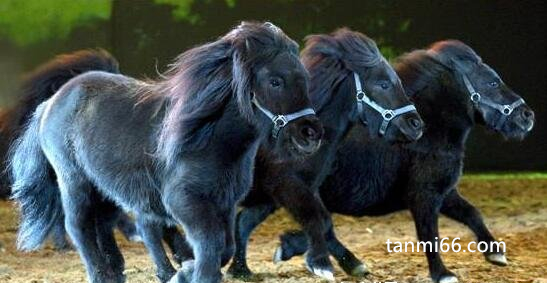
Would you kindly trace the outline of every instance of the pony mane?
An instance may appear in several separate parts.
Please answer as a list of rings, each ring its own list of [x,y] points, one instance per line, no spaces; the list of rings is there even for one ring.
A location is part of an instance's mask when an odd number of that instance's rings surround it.
[[[450,61],[456,61],[467,62],[475,64],[481,64],[482,60],[471,47],[458,40],[449,39],[451,40],[447,40],[439,41],[434,43],[428,48],[428,52],[434,54],[438,57],[440,61],[450,66]]]
[[[168,165],[182,152],[204,148],[210,139],[217,121],[221,116],[226,105],[231,98],[236,99],[241,116],[252,124],[254,114],[251,102],[251,87],[254,71],[281,53],[288,52],[298,55],[298,45],[278,28],[270,23],[243,22],[229,33],[215,41],[191,49],[181,54],[162,77],[162,80],[145,86],[147,92],[153,96],[161,96],[167,105],[166,112],[161,128],[157,148],[157,152]]]
[[[439,77],[450,71],[450,69],[426,50],[416,50],[402,55],[395,59],[393,66],[401,80],[405,89],[405,91],[408,96],[412,96],[425,88],[440,84]]]
[[[348,75],[355,71],[365,69],[376,65],[381,62],[383,58],[375,42],[364,34],[345,28],[341,28],[328,35],[311,35],[305,38],[306,45],[301,54],[303,63],[310,74],[311,78],[310,99],[315,109],[319,111],[331,100],[334,93],[333,89],[337,87]]]
[[[433,86],[440,83],[439,78],[452,72],[460,72],[462,67],[461,62],[467,62],[473,64],[479,64],[483,61],[471,48],[460,41],[456,40],[443,40],[432,44],[428,49],[422,49],[413,51],[402,55],[397,58],[394,63],[394,67],[398,75],[403,82],[407,95],[412,96],[422,89]]]

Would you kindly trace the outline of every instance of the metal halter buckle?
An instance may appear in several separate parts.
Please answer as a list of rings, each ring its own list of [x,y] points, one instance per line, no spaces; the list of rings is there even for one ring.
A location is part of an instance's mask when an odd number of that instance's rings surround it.
[[[382,112],[382,116],[384,120],[388,121],[392,120],[395,116],[395,115],[394,111],[393,111],[389,109],[387,110],[386,110]]]
[[[476,103],[480,101],[481,100],[481,96],[478,92],[475,92],[471,93],[471,101]]]
[[[502,114],[506,116],[510,115],[513,111],[514,110],[512,106],[510,105],[503,105],[503,107]]]
[[[357,92],[356,97],[358,101],[364,101],[364,97],[367,95],[361,90]]]
[[[272,119],[273,123],[278,127],[281,128],[287,125],[289,121],[287,119],[284,115],[278,115]]]

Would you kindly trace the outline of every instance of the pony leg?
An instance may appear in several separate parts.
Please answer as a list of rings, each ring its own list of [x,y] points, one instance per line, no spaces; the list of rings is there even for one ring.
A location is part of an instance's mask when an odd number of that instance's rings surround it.
[[[433,248],[435,241],[439,237],[438,226],[438,217],[440,208],[442,201],[442,196],[436,191],[441,191],[436,188],[422,187],[417,187],[408,191],[416,192],[409,197],[409,207],[414,220],[419,241],[431,243],[431,246],[424,248],[428,262],[430,274],[435,283],[458,283],[457,277],[445,267],[439,253]]]
[[[165,226],[163,233],[163,239],[172,252],[173,258],[178,264],[180,264],[185,261],[193,259],[193,253],[192,249],[184,237],[177,228],[178,227],[173,227]]]
[[[62,174],[58,174],[64,213],[65,211],[65,225],[66,229],[81,257],[87,271],[89,283],[124,283],[124,278],[119,276],[108,264],[101,251],[97,241],[96,213],[97,211],[94,206],[99,197],[90,183],[83,176],[75,175],[68,177],[66,171]]]
[[[58,223],[56,223],[54,228],[53,228],[51,237],[54,245],[55,249],[59,251],[67,251],[71,249],[72,248],[70,243],[68,239],[67,238],[67,231],[66,233],[64,218],[60,218]]]
[[[330,229],[325,236],[327,241],[330,254],[334,256],[342,269],[349,275],[356,277],[362,277],[370,273],[369,272],[368,268],[365,264],[358,260],[356,256],[337,239],[333,229]],[[280,236],[281,245],[276,250],[274,257],[274,261],[286,261],[295,256],[302,255],[306,252],[309,246],[308,240],[305,233],[301,231],[289,231]]]
[[[235,207],[230,209],[228,213],[223,217],[224,227],[224,234],[225,238],[223,251],[221,255],[221,267],[224,267],[232,258],[234,254],[235,248],[234,237],[235,215]]]
[[[129,216],[127,213],[120,213],[116,225],[117,229],[122,233],[127,240],[134,242],[141,242],[142,240],[141,236],[138,232],[134,222]]]
[[[215,203],[202,200],[197,197],[187,195],[178,199],[173,197],[168,198],[167,206],[173,216],[183,225],[186,236],[192,247],[195,258],[193,265],[189,266],[183,263],[182,268],[170,282],[177,283],[220,283],[222,278],[221,267],[221,258],[226,255],[225,247],[226,241],[226,225],[229,217],[233,216],[233,212],[229,209],[225,210],[220,209]]]
[[[504,266],[507,265],[507,260],[502,250],[494,250],[495,245],[491,245],[496,241],[486,226],[480,213],[477,209],[460,195],[456,189],[453,189],[445,199],[441,208],[441,213],[448,217],[468,226],[475,234],[479,242],[485,242],[489,244],[490,250],[484,253],[486,260],[496,265]]]
[[[303,231],[299,230],[294,230],[286,232],[280,236],[280,246],[276,250],[274,256],[274,262],[287,261],[296,256],[304,255],[309,248],[309,243],[306,235]]]
[[[170,280],[176,273],[175,269],[172,265],[167,255],[162,242],[163,234],[163,230],[158,228],[158,223],[154,222],[147,221],[144,217],[137,217],[137,221],[141,235],[142,235],[144,243],[155,265],[157,270],[156,275],[161,282],[166,282]],[[159,224],[160,227],[164,224]]]
[[[101,200],[97,206],[96,211],[100,211],[96,217],[97,241],[98,245],[106,259],[107,263],[117,275],[117,277],[126,279],[123,273],[125,269],[125,262],[123,256],[120,251],[115,240],[113,231],[114,227],[118,221],[121,211],[114,203],[106,200]]]
[[[282,204],[294,218],[302,227],[308,238],[309,242],[309,248],[307,252],[306,259],[307,268],[312,272],[317,275],[328,280],[334,280],[333,267],[330,261],[328,248],[325,236],[326,232],[332,227],[332,223],[329,212],[327,211],[319,197],[308,189],[301,187],[297,188],[291,187],[284,187],[290,191],[285,191],[272,195],[278,203]]]
[[[264,204],[247,208],[245,208],[237,214],[235,229],[235,254],[232,262],[228,270],[229,274],[236,278],[247,278],[252,276],[252,272],[248,267],[246,260],[246,255],[248,240],[253,230],[261,223],[272,213],[276,210],[274,204]]]
[[[329,251],[335,258],[342,269],[349,275],[357,277],[362,277],[369,274],[368,267],[363,263],[348,249],[338,240],[335,234],[333,227],[331,227],[327,233],[326,236]]]

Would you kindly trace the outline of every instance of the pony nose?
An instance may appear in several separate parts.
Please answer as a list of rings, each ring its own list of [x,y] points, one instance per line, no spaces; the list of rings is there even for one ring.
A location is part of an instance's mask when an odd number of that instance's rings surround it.
[[[307,125],[302,128],[301,133],[302,137],[310,141],[316,141],[320,139],[322,134],[311,126]]]
[[[410,117],[408,122],[414,130],[418,130],[417,131],[422,129],[423,125],[422,121],[414,117]]]

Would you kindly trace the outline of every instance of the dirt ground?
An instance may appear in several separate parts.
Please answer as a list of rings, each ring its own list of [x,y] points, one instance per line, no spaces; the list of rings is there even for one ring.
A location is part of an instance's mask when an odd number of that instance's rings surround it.
[[[480,253],[442,253],[446,265],[465,283],[478,282],[547,283],[547,179],[508,179],[489,180],[469,178],[462,181],[460,188],[464,195],[481,209],[488,225],[496,237],[506,243],[509,263],[508,267],[499,267],[488,264]],[[372,274],[364,278],[349,278],[336,266],[336,281],[359,282],[391,281],[415,283],[429,282],[426,259],[421,253],[388,253],[385,242],[388,238],[392,241],[415,241],[415,233],[413,224],[408,213],[404,212],[382,217],[357,219],[335,216],[335,223],[338,236],[371,268]],[[64,283],[85,282],[85,272],[76,252],[58,253],[47,246],[40,252],[22,254],[14,249],[17,221],[16,211],[11,203],[0,202],[0,282],[23,283]],[[256,282],[275,282],[294,283],[323,282],[305,271],[301,257],[275,266],[271,260],[274,249],[278,243],[277,235],[283,230],[296,227],[284,212],[279,212],[259,228],[254,235],[250,244],[248,257],[251,269],[257,273]],[[127,283],[156,282],[154,269],[142,244],[128,242],[117,235],[126,260]],[[460,237],[462,245],[474,239],[466,227],[442,217],[440,224],[442,237]],[[225,279],[229,283],[242,282],[237,280]]]

